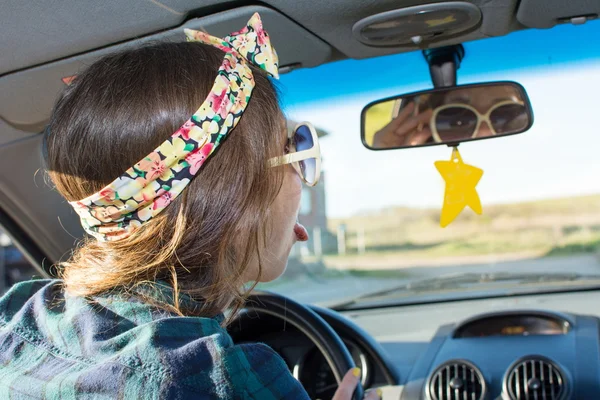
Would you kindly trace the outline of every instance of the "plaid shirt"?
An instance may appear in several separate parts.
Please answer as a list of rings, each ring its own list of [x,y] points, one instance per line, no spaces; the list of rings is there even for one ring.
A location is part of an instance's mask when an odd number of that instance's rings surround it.
[[[308,399],[307,393],[292,376],[282,358],[265,344],[246,344],[234,345],[231,338],[221,324],[223,317],[209,318],[176,316],[135,298],[126,298],[115,294],[94,298],[90,301],[80,297],[65,296],[59,280],[38,280],[18,283],[0,300],[0,399],[235,399]],[[160,291],[168,296],[173,291],[167,286],[160,286]]]

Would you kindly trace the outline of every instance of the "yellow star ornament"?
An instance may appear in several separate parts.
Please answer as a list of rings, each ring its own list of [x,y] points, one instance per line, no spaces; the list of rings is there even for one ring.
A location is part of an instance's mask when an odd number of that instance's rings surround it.
[[[441,214],[440,223],[441,227],[446,227],[459,215],[467,205],[476,213],[482,215],[482,205],[478,194],[475,188],[483,174],[483,170],[473,166],[464,163],[459,153],[457,148],[453,148],[452,155],[450,161],[438,161],[433,163],[446,183],[444,201]]]

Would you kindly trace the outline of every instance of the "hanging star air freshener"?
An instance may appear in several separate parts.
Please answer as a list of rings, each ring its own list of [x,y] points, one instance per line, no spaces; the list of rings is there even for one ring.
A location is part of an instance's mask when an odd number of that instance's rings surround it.
[[[445,192],[440,221],[441,227],[446,227],[459,215],[467,205],[476,213],[482,215],[482,205],[478,194],[475,188],[483,174],[483,170],[473,166],[464,163],[457,148],[454,146],[450,161],[438,161],[433,163],[445,181]]]

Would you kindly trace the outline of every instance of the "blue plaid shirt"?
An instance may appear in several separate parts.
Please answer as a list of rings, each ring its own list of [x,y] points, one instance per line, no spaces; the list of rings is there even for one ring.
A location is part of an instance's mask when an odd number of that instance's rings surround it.
[[[265,344],[246,344],[234,345],[231,338],[221,325],[223,318],[182,317],[169,313],[135,297],[128,298],[115,294],[87,299],[64,295],[60,280],[37,280],[16,284],[0,301],[0,399],[276,399],[308,399],[307,393],[291,375],[283,359]],[[172,296],[172,288],[161,284],[160,291]]]

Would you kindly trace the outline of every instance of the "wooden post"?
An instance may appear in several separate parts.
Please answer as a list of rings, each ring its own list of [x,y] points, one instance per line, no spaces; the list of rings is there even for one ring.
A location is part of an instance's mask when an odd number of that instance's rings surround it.
[[[366,250],[365,232],[364,227],[360,227],[357,233],[357,239],[358,253],[360,254],[364,254]]]
[[[312,234],[313,242],[313,247],[314,255],[320,258],[322,255],[322,245],[321,228],[317,226],[313,228],[313,236]]]
[[[337,226],[337,232],[338,254],[340,255],[345,255],[346,253],[346,238],[345,240],[346,226],[343,224]]]

